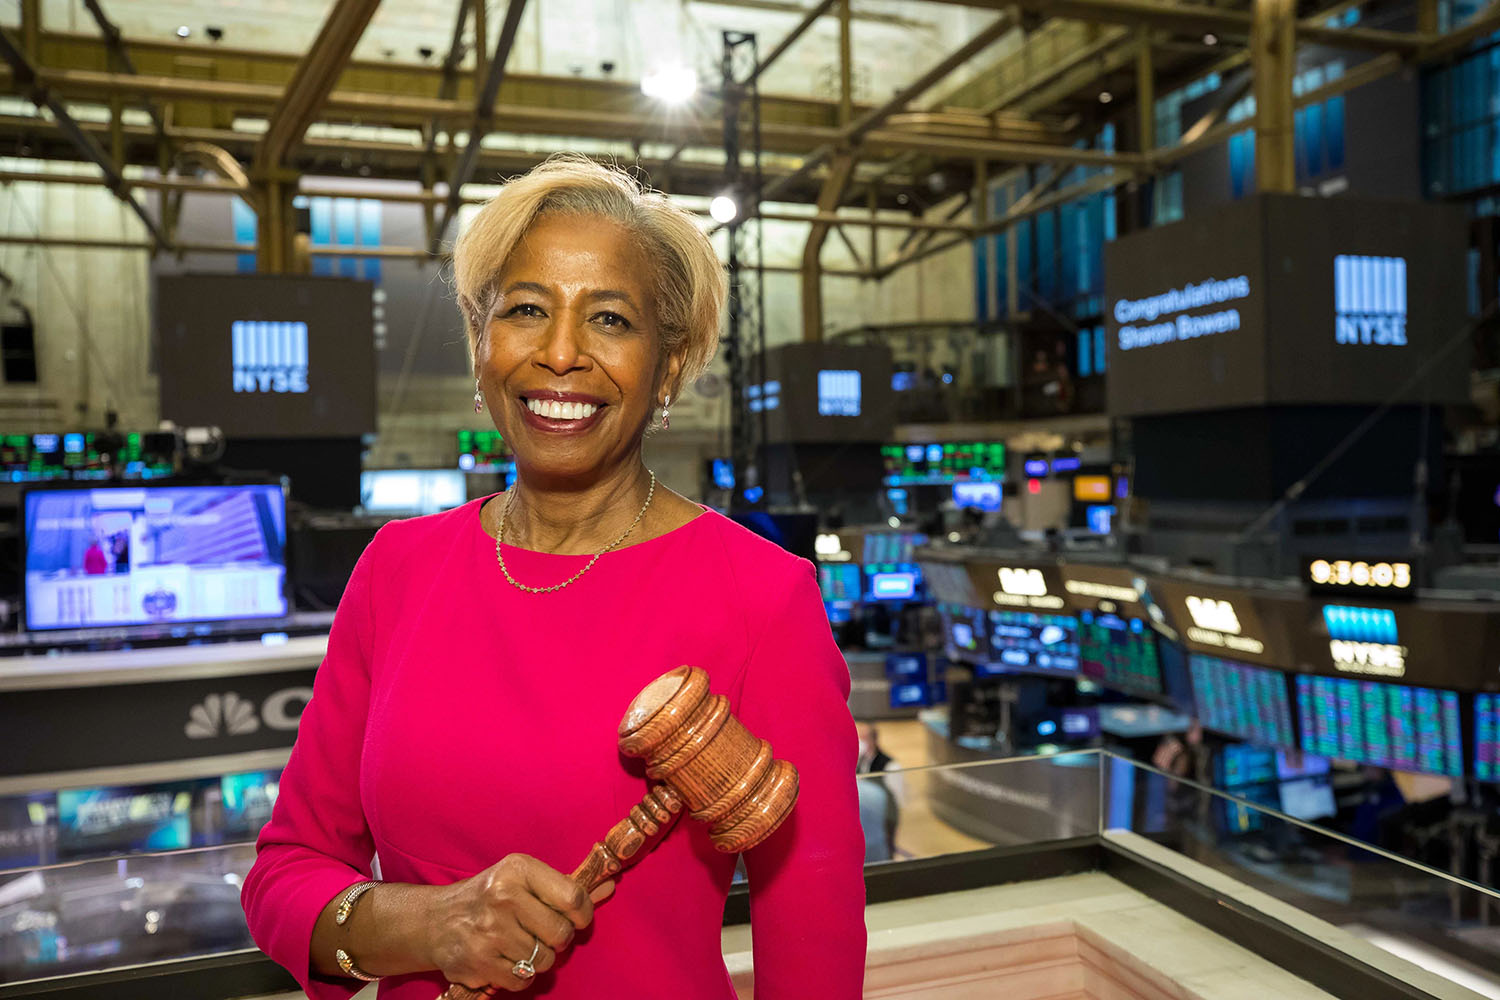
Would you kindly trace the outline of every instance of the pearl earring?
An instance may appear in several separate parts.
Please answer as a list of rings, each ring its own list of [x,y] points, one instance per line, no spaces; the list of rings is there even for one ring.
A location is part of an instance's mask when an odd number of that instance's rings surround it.
[[[476,377],[476,388],[474,396],[474,409],[476,413],[482,412],[483,406],[483,401],[480,389],[479,381]]]
[[[670,396],[669,394],[664,397],[662,419],[662,427],[664,430],[670,427],[669,409],[670,401]]]

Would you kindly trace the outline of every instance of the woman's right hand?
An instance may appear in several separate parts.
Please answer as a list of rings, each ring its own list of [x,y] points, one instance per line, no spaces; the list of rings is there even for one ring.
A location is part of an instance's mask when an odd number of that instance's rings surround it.
[[[492,986],[511,991],[525,990],[530,981],[516,976],[510,971],[518,961],[530,958],[537,942],[541,942],[532,964],[538,974],[552,967],[558,954],[571,944],[574,934],[592,923],[594,903],[605,899],[613,889],[613,882],[605,882],[590,895],[581,884],[531,856],[513,853],[480,874],[444,888],[432,908],[428,933],[431,962],[451,982],[477,990]]]

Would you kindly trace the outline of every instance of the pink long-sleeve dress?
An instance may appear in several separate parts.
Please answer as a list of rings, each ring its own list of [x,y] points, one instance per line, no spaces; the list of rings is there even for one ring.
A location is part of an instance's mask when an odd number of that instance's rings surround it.
[[[770,839],[748,853],[757,1000],[850,1000],[861,994],[865,948],[863,854],[855,785],[856,739],[847,705],[850,676],[824,616],[812,566],[710,510],[665,535],[605,554],[579,581],[548,595],[522,592],[505,581],[475,501],[449,511],[383,526],[357,563],[337,612],[326,655],[241,898],[257,945],[291,972],[315,1000],[345,1000],[360,983],[311,978],[309,949],[314,922],[331,898],[370,875],[373,856],[387,881],[443,885],[474,875],[512,852],[529,853],[566,874],[647,790],[641,763],[618,753],[616,730],[627,705],[649,680],[683,663],[702,667],[745,725],[800,769],[800,798],[790,818]],[[733,998],[719,943],[723,909],[736,860],[713,849],[704,826],[685,818],[658,847],[623,874],[615,892],[550,972],[538,975],[528,993],[553,998]],[[580,569],[588,559],[505,547],[506,564],[520,583],[551,586]],[[439,973],[387,978],[379,986],[382,1000],[433,1000],[445,985]]]

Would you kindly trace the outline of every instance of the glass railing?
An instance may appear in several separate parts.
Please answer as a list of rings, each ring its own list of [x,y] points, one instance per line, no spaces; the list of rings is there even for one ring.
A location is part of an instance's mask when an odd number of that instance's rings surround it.
[[[964,856],[995,847],[1023,848],[1102,841],[1109,849],[1187,875],[1223,894],[1227,884],[1324,923],[1488,997],[1500,995],[1500,896],[1496,890],[1420,865],[1294,818],[1278,809],[1186,781],[1104,751],[1086,750],[899,770],[861,776],[859,800],[870,872],[911,860]],[[252,844],[136,855],[0,872],[0,985],[252,949],[239,902],[239,887],[255,856]]]

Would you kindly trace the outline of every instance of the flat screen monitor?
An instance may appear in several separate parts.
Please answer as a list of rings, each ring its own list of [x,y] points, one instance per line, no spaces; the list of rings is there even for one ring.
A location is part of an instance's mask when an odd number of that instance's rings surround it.
[[[910,563],[913,559],[914,548],[926,543],[926,537],[920,533],[908,532],[868,532],[863,538],[863,562],[867,564],[880,563]]]
[[[1338,809],[1331,781],[1327,776],[1302,778],[1282,782],[1279,789],[1281,811],[1295,818],[1309,822],[1335,815]]]
[[[1475,776],[1479,781],[1500,782],[1500,694],[1479,694],[1475,700],[1476,722],[1476,753]]]
[[[1106,686],[1134,694],[1155,695],[1163,692],[1163,678],[1155,634],[1142,619],[1101,612],[1085,610],[1079,613],[1080,670],[1084,675],[1099,680]]]
[[[514,471],[514,457],[499,431],[462,429],[457,432],[458,469],[462,472],[470,472],[479,474],[508,473]]]
[[[866,577],[867,582],[865,600],[873,602],[888,601],[910,601],[916,599],[920,575],[914,564],[871,567]]]
[[[884,467],[884,483],[888,486],[917,485],[945,485],[968,481],[1002,481],[1005,477],[1005,446],[1001,441],[987,442],[958,442],[884,445],[881,450]]]
[[[413,469],[373,470],[362,472],[360,485],[361,507],[368,513],[417,515],[434,513],[462,505],[467,498],[463,471],[447,469],[417,470]]]
[[[279,486],[257,484],[228,486],[142,486],[28,491],[24,497],[25,622],[27,630],[102,627],[284,617],[287,613],[286,526],[284,493]]]
[[[1249,805],[1215,796],[1215,813],[1225,832],[1230,835],[1244,834],[1264,829],[1266,825],[1266,814],[1258,807],[1276,809],[1281,805],[1278,785],[1273,782],[1235,788],[1232,794],[1239,798],[1248,800]]]
[[[968,482],[954,482],[952,489],[953,502],[960,508],[976,508],[986,512],[995,512],[1000,510],[1002,505],[1002,483],[991,481],[970,481]]]
[[[1290,780],[1331,774],[1331,762],[1328,758],[1306,753],[1298,749],[1277,750],[1277,775],[1280,780]]]
[[[1021,672],[1073,675],[1079,670],[1078,620],[1074,617],[1016,611],[990,611],[989,615],[991,668],[994,673]]]
[[[192,814],[200,783],[195,781],[143,786],[114,786],[63,790],[58,792],[59,858],[63,860],[117,853],[182,849],[192,846]]]
[[[269,819],[279,791],[280,770],[231,773],[220,778],[220,791],[225,841],[254,840]]]
[[[928,678],[928,658],[925,652],[902,652],[887,654],[885,664],[885,672],[888,679],[901,682],[924,681]]]
[[[952,660],[971,665],[985,662],[988,657],[986,613],[978,609],[952,604],[942,604],[938,606],[939,619],[943,632],[945,653]]]
[[[1189,659],[1198,718],[1205,727],[1250,742],[1268,746],[1296,746],[1285,675],[1278,671],[1196,654]]]
[[[1436,689],[1341,678],[1303,675],[1297,678],[1297,697],[1302,749],[1308,753],[1381,766],[1396,770],[1458,777],[1463,775],[1459,698],[1456,693]]]
[[[818,563],[818,572],[820,588],[825,603],[839,602],[850,605],[861,598],[862,578],[860,565],[852,563]]]
[[[1274,748],[1245,744],[1228,744],[1221,748],[1215,757],[1216,780],[1221,788],[1231,790],[1250,785],[1257,785],[1277,780],[1277,752]]]

